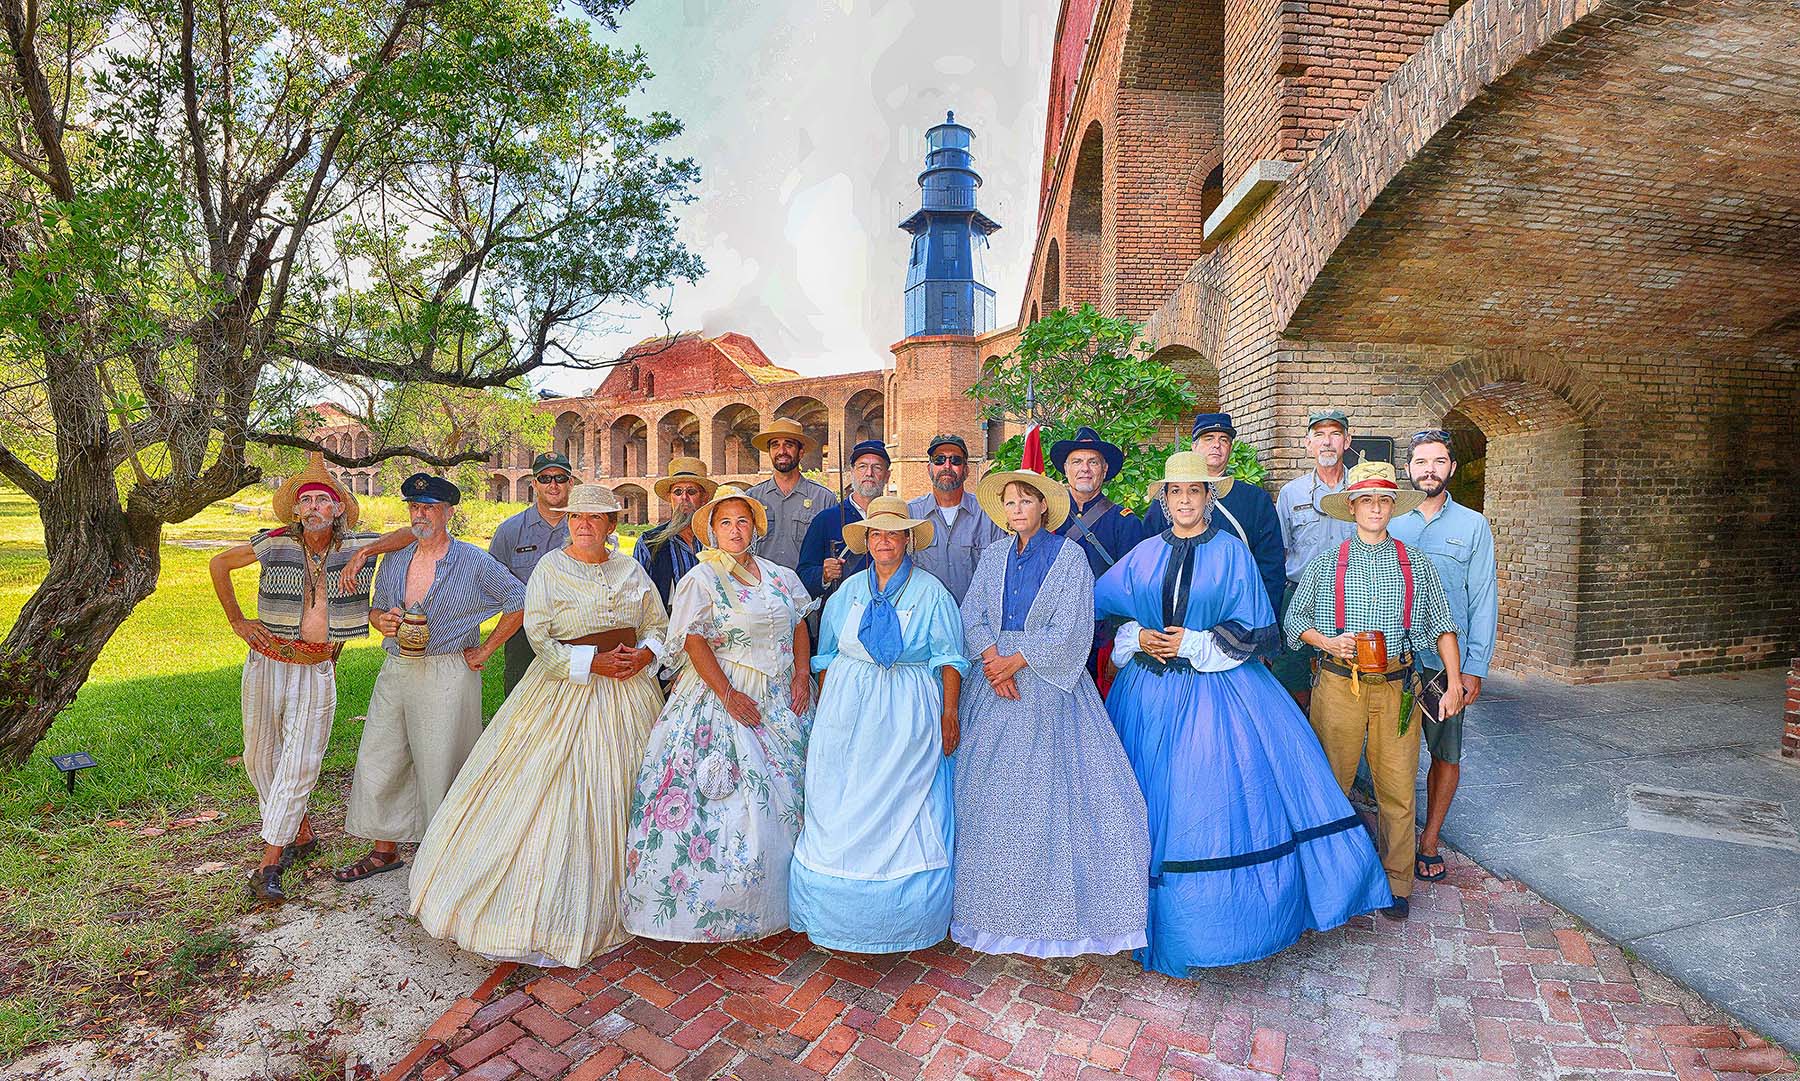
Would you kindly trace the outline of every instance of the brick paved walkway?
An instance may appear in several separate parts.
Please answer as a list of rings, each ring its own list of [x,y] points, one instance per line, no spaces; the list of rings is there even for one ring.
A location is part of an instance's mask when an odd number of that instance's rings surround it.
[[[500,969],[474,994],[457,1003],[388,1079],[678,1079],[954,1078],[1269,1078],[1580,1078],[1604,1081],[1735,1079],[1794,1070],[1790,1059],[1678,985],[1645,967],[1529,891],[1452,855],[1450,878],[1416,893],[1411,921],[1401,925],[1366,916],[1333,933],[1310,936],[1276,958],[1179,981],[1144,973],[1124,958],[1046,961],[988,956],[945,946],[901,956],[833,955],[790,933],[749,945],[714,947],[635,941],[577,970]]]

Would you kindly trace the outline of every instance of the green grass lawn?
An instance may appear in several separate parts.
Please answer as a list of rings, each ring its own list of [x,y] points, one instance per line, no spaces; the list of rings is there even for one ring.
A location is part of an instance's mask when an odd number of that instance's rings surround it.
[[[238,497],[261,513],[241,514],[224,503],[166,531],[159,586],[107,644],[84,688],[23,766],[0,775],[0,1062],[35,1043],[81,1034],[104,1035],[135,1016],[171,1017],[207,978],[203,969],[220,957],[229,968],[229,941],[211,932],[221,921],[249,910],[244,877],[260,845],[255,796],[236,758],[243,752],[238,686],[246,647],[227,627],[210,584],[206,565],[216,547],[196,551],[181,544],[242,540],[267,524],[268,491]],[[327,845],[319,866],[360,849],[337,828],[371,689],[382,655],[373,636],[344,650],[338,671],[339,704],[322,780],[313,804]],[[47,569],[36,506],[15,490],[0,488],[0,617],[9,625]],[[496,525],[520,506],[470,502],[463,505],[461,536],[484,546]],[[404,522],[404,507],[395,498],[363,497],[363,529],[392,528]],[[99,765],[80,774],[74,794],[68,794],[49,756],[80,750],[92,753]],[[498,658],[484,673],[485,709],[490,717],[501,701]],[[256,573],[249,567],[237,576],[243,608],[252,613]],[[218,820],[169,828],[204,811],[222,812]],[[210,861],[227,862],[226,871],[197,875],[194,868]],[[142,837],[144,827],[168,828],[159,837]]]

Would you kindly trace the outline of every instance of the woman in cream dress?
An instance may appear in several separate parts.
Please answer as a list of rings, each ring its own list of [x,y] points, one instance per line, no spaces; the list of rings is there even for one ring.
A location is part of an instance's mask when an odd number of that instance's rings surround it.
[[[568,506],[570,537],[567,547],[543,557],[528,583],[524,627],[537,656],[472,751],[419,846],[411,874],[412,911],[427,932],[493,959],[574,967],[627,938],[618,907],[632,782],[663,698],[649,666],[666,628],[666,613],[648,576],[636,562],[606,550],[621,505],[611,489],[584,484],[573,491]],[[632,642],[601,651],[572,640],[627,627]]]
[[[700,564],[679,580],[672,595],[669,660],[677,675],[639,768],[626,851],[624,922],[630,933],[656,939],[703,942],[755,939],[788,929],[788,870],[801,816],[801,792],[811,711],[810,645],[804,617],[814,606],[795,572],[750,553],[752,540],[768,532],[764,506],[734,486],[724,486],[692,518],[705,547]]]

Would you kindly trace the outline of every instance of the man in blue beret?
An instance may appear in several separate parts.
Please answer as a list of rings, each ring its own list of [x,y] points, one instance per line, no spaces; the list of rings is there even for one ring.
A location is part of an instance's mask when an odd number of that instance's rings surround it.
[[[861,521],[867,514],[870,503],[885,492],[891,469],[891,458],[883,441],[872,439],[856,443],[849,456],[849,497],[816,515],[809,525],[802,545],[797,573],[813,597],[824,598],[843,580],[870,565],[870,556],[845,552],[842,527],[847,523]]]
[[[1055,532],[1081,546],[1096,580],[1149,534],[1144,523],[1127,508],[1117,506],[1103,492],[1103,487],[1123,467],[1124,453],[1117,445],[1103,440],[1093,428],[1082,426],[1072,439],[1056,441],[1050,449],[1050,463],[1066,477],[1071,504],[1069,516]],[[1105,621],[1096,621],[1088,668],[1102,691],[1108,684],[1105,671],[1114,629]]]
[[[397,844],[418,842],[482,731],[482,669],[495,651],[522,626],[526,585],[481,547],[451,538],[448,527],[461,491],[447,479],[418,472],[404,481],[400,492],[407,503],[415,544],[382,558],[374,579],[369,622],[384,636],[387,655],[376,678],[361,739],[346,815],[345,832],[374,841],[372,852],[334,873],[338,881],[354,881],[402,867]],[[402,649],[398,635],[407,616],[423,616],[429,635],[421,650]],[[480,625],[497,614],[502,617],[484,641]]]
[[[1280,524],[1273,500],[1264,489],[1257,485],[1238,483],[1216,500],[1217,524],[1226,533],[1236,536],[1250,548],[1273,610],[1278,614],[1285,584],[1285,551]],[[1193,427],[1191,449],[1205,457],[1209,470],[1216,475],[1226,473],[1237,432],[1229,413],[1202,413],[1196,416]],[[1153,503],[1146,514],[1146,533],[1153,536],[1169,527],[1160,504]]]

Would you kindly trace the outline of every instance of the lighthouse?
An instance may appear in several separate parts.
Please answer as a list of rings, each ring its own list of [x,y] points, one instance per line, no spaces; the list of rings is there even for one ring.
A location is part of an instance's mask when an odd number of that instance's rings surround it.
[[[912,236],[905,291],[905,333],[908,338],[927,335],[980,335],[996,329],[996,302],[994,290],[987,284],[985,260],[989,236],[1001,226],[976,208],[976,195],[981,183],[970,152],[973,130],[955,121],[953,112],[947,112],[945,121],[927,131],[926,168],[917,176],[921,191],[920,208],[898,226]]]

